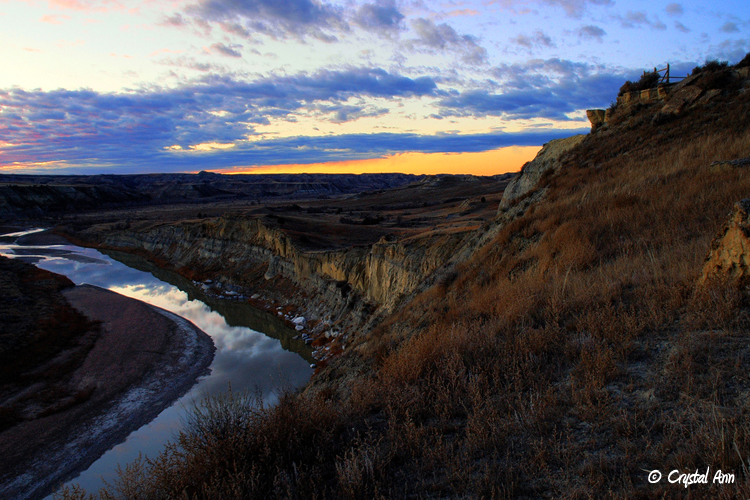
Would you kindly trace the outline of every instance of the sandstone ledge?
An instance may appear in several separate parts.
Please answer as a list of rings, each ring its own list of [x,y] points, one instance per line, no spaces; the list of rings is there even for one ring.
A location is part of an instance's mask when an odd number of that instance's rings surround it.
[[[747,280],[750,275],[750,199],[745,199],[736,203],[732,214],[728,222],[724,226],[721,232],[713,241],[704,265],[700,282],[702,283],[712,278],[736,280]]]

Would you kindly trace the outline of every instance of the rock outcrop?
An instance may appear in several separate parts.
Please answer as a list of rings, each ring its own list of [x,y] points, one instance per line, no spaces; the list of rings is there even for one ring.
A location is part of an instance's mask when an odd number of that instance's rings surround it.
[[[577,145],[587,136],[583,135],[576,135],[568,138],[554,140],[544,145],[542,149],[532,161],[525,164],[520,172],[509,184],[505,190],[499,207],[499,211],[506,209],[515,201],[524,196],[535,188],[538,184],[543,174],[551,170],[556,170],[560,165],[560,158],[563,154]]]
[[[586,111],[588,118],[591,124],[591,132],[594,132],[603,126],[607,121],[608,116],[606,111],[602,109],[592,109]]]
[[[679,82],[661,84],[654,88],[631,92],[627,92],[617,97],[617,108],[627,108],[635,104],[646,105],[654,104],[661,105],[661,110],[653,117],[653,123],[657,124],[664,123],[682,114],[687,110],[707,103],[721,94],[724,83],[729,80],[747,80],[750,73],[750,68],[745,67],[735,69],[723,68],[697,72],[684,78]],[[599,127],[596,123],[598,116],[588,115],[592,123],[592,131]],[[605,117],[604,122],[609,121]]]
[[[746,281],[750,275],[750,199],[745,199],[736,203],[730,219],[724,226],[721,232],[713,241],[704,265],[700,281],[701,283],[714,278]]]
[[[661,113],[675,114],[675,115],[680,113],[688,106],[694,102],[703,94],[703,90],[699,87],[695,86],[687,86],[675,92],[661,110]]]

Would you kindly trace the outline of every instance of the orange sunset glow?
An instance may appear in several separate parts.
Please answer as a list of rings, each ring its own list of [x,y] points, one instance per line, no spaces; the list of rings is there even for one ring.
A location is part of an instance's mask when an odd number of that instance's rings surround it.
[[[537,146],[512,146],[484,152],[454,153],[418,153],[414,152],[391,155],[384,158],[309,164],[293,164],[214,170],[219,173],[232,174],[310,173],[327,173],[331,174],[350,173],[354,174],[392,172],[412,174],[450,174],[494,175],[519,171],[525,162],[532,160],[541,147]]]

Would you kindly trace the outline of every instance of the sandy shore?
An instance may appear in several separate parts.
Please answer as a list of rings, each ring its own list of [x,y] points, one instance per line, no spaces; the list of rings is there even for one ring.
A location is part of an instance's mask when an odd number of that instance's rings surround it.
[[[130,433],[150,421],[193,386],[197,378],[206,371],[212,360],[215,348],[210,337],[186,320],[166,311],[94,286],[84,285],[63,292],[70,304],[94,320],[102,321],[102,332],[80,368],[74,373],[73,382],[78,388],[92,391],[86,401],[56,413],[17,425],[0,434],[0,498],[32,499],[42,498],[67,479],[85,469],[106,451],[125,439]]]

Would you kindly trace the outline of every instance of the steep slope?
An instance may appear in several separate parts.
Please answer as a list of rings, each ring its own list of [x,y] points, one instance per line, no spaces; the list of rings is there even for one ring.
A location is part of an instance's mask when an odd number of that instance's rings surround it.
[[[544,145],[542,149],[532,161],[527,163],[522,169],[518,176],[511,181],[505,191],[500,204],[500,209],[505,209],[522,197],[528,194],[537,187],[543,175],[549,175],[555,172],[560,167],[559,158],[566,152],[580,143],[586,137],[583,135],[577,135],[567,138],[554,140]]]
[[[697,88],[671,112],[668,92],[662,100],[621,103],[592,134],[555,159],[556,167],[532,186],[536,195],[520,197],[472,233],[450,259],[372,331],[352,337],[350,346],[317,375],[304,393],[284,396],[276,407],[247,414],[235,400],[226,406],[241,423],[209,443],[203,438],[216,422],[204,419],[180,436],[185,455],[167,451],[143,478],[124,478],[124,483],[158,497],[194,491],[200,499],[228,496],[303,498],[320,497],[365,498],[675,498],[734,498],[750,496],[746,474],[750,445],[750,348],[745,334],[750,326],[750,302],[747,290],[731,280],[700,280],[706,257],[735,204],[750,194],[750,173],[741,159],[750,157],[750,83],[742,67],[700,71],[680,88]],[[687,474],[709,470],[706,484],[673,484],[666,479],[672,470]],[[732,482],[714,478],[717,470],[732,474]],[[661,481],[649,481],[653,470],[660,470]]]

